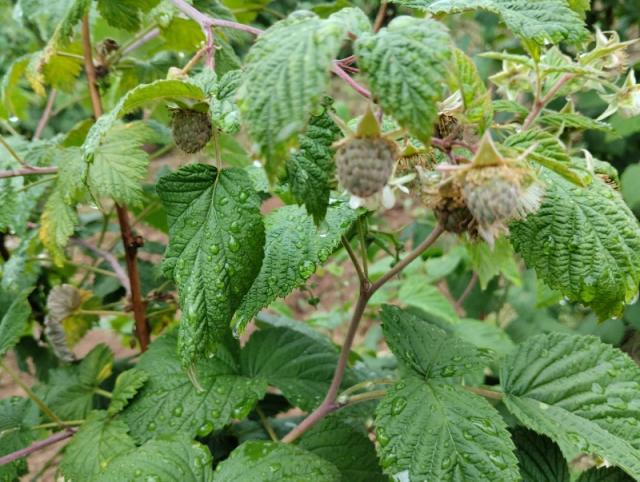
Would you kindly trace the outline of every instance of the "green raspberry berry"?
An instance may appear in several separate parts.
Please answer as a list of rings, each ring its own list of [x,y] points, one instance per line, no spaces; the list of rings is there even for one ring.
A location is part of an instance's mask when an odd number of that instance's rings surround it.
[[[392,141],[379,137],[348,138],[337,150],[335,158],[340,182],[351,194],[364,198],[371,196],[381,191],[384,187],[392,174],[396,155],[396,147]]]
[[[208,143],[212,136],[212,124],[208,113],[187,109],[174,109],[172,112],[172,119],[171,124],[174,140],[177,146],[186,153],[194,153],[200,151]]]

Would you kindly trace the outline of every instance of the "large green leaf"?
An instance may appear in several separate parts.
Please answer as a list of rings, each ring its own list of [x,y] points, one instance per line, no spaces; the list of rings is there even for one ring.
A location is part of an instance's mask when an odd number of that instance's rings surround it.
[[[260,200],[245,170],[234,168],[219,171],[210,165],[192,164],[161,178],[157,187],[158,193],[167,210],[170,240],[164,265],[164,272],[177,282],[183,314],[180,326],[179,349],[183,362],[188,365],[201,356],[214,351],[217,343],[222,340],[229,327],[232,316],[257,276],[262,263],[265,236],[263,223],[259,208]]]
[[[317,225],[324,219],[329,203],[331,189],[334,184],[335,166],[333,159],[334,152],[331,146],[341,132],[326,111],[332,107],[325,105],[325,110],[319,115],[312,117],[306,131],[299,139],[299,147],[286,162],[287,180],[291,192],[299,204],[304,204],[308,213],[312,215]]]
[[[38,393],[42,393],[44,400],[57,416],[64,420],[75,420],[84,418],[92,409],[95,391],[106,378],[111,374],[113,359],[113,354],[106,345],[100,344],[95,347],[79,364],[51,370],[49,374],[49,380],[47,385],[38,387]]]
[[[311,410],[319,404],[330,385],[338,359],[337,349],[329,340],[316,334],[309,333],[284,326],[276,326],[263,329],[253,334],[241,353],[242,373],[277,387],[291,403],[305,410]]]
[[[363,12],[357,9],[346,9],[323,20],[310,11],[296,11],[288,18],[275,24],[260,36],[247,55],[244,73],[244,81],[238,92],[239,104],[246,121],[247,128],[259,151],[267,160],[267,171],[274,176],[284,161],[289,141],[306,127],[311,115],[320,106],[329,82],[329,74],[332,63],[339,51],[343,40],[352,25],[348,18],[361,18]]]
[[[125,124],[116,124],[104,132],[97,130],[87,136],[83,149],[88,166],[87,183],[92,192],[98,197],[110,198],[119,203],[125,204],[138,205],[143,202],[142,182],[146,176],[148,163],[148,154],[141,148],[151,133],[150,129],[140,122]],[[93,125],[100,126],[100,121]]]
[[[396,480],[452,482],[457,481],[516,481],[520,480],[511,440],[501,416],[486,400],[468,392],[462,387],[439,382],[426,383],[412,376],[391,387],[376,410],[376,431],[382,466],[386,473],[395,476]]]
[[[221,428],[235,418],[244,418],[266,391],[266,382],[241,376],[234,353],[238,348],[236,341],[228,341],[225,345],[221,345],[211,358],[203,357],[195,366],[197,381],[202,390],[196,388],[181,365],[176,353],[176,330],[152,342],[148,351],[143,354],[136,368],[145,372],[149,378],[143,387],[129,405],[123,410],[122,415],[131,428],[131,434],[138,443],[153,437],[179,432],[194,436],[198,434],[204,435],[216,428]]]
[[[569,299],[588,305],[603,319],[622,314],[625,304],[633,300],[637,294],[640,281],[640,227],[637,220],[625,204],[620,195],[596,175],[589,186],[581,189],[557,174],[544,169],[542,177],[546,184],[546,194],[538,212],[510,226],[512,242],[516,251],[522,255],[528,266],[535,268],[538,275],[552,288],[562,292]]]
[[[2,312],[2,317],[0,320],[0,358],[2,358],[18,341],[25,331],[28,320],[31,314],[31,307],[27,299],[31,289],[24,290],[14,297],[11,294],[0,289],[0,309]]]
[[[640,405],[638,396],[640,384],[640,369],[627,355],[594,337],[555,333],[535,336],[520,346],[519,350],[505,360],[501,372],[501,383],[506,394],[504,401],[509,410],[524,424],[537,432],[547,435],[557,443],[568,460],[572,460],[579,453],[595,454],[622,468],[633,477],[640,477]]]
[[[124,115],[129,112],[136,110],[149,103],[155,101],[168,99],[187,100],[205,102],[206,98],[205,94],[200,87],[187,81],[167,79],[161,79],[148,84],[141,84],[131,90],[122,98],[114,109],[115,114],[114,117],[119,117]]]
[[[263,308],[279,297],[283,297],[302,284],[314,273],[317,265],[325,261],[339,244],[341,237],[358,217],[358,213],[343,203],[338,203],[329,207],[324,225],[318,228],[303,207],[286,206],[273,211],[265,218],[266,238],[264,257],[260,271],[241,303],[236,314],[236,325],[241,329]]]
[[[355,45],[355,51],[359,58],[359,64],[367,75],[373,93],[387,113],[394,117],[403,126],[410,130],[416,137],[425,142],[429,141],[438,111],[436,103],[441,98],[447,74],[447,66],[451,51],[451,41],[445,27],[441,24],[435,21],[403,16],[394,19],[387,27],[374,34],[365,35],[359,38]]]
[[[513,433],[513,440],[517,447],[516,454],[518,461],[522,478],[522,482],[570,482],[569,468],[558,446],[549,438],[526,429],[520,428]]]
[[[221,463],[215,474],[215,482],[221,482],[234,481],[253,482],[341,482],[341,477],[337,468],[322,458],[292,445],[261,441],[247,441],[234,450],[228,459]]]
[[[298,442],[298,446],[329,461],[339,469],[342,475],[341,482],[383,482],[388,480],[382,473],[379,466],[374,446],[369,439],[364,431],[360,431],[340,419],[340,414],[327,416],[303,435]]]
[[[512,246],[506,237],[499,237],[495,242],[494,246],[490,247],[487,243],[480,240],[468,243],[466,246],[474,271],[477,273],[480,286],[483,290],[487,288],[488,284],[492,279],[501,274],[509,281],[517,285],[521,284],[519,267],[514,255]]]
[[[137,449],[111,461],[107,470],[102,473],[95,481],[99,482],[148,481],[213,482],[212,458],[211,454],[207,448],[184,435],[179,434],[150,440]]]
[[[586,33],[581,16],[570,8],[566,0],[391,0],[396,3],[425,10],[433,14],[440,14],[455,13],[473,10],[484,10],[496,13],[501,16],[507,26],[513,33],[526,39],[531,39],[541,44],[549,41],[558,42],[565,40],[574,42],[584,39]]]
[[[455,336],[451,336],[445,331],[414,315],[395,306],[385,305],[382,310],[381,317],[383,321],[383,331],[390,349],[407,367],[426,380],[439,380],[457,377],[486,365],[488,360],[485,354],[469,343]]]
[[[131,451],[135,448],[134,440],[128,435],[128,427],[123,421],[110,419],[105,411],[93,411],[87,418],[66,449],[64,457],[60,464],[60,469],[65,476],[65,480],[74,481],[93,481],[102,473],[110,470],[109,465],[114,458]]]
[[[0,456],[3,456],[26,447],[32,442],[37,434],[32,427],[38,424],[39,420],[39,416],[36,407],[30,400],[17,397],[9,397],[0,400]],[[27,464],[25,458],[21,458],[13,462],[0,466],[0,480],[5,481],[10,481],[17,480],[19,476],[27,473]]]

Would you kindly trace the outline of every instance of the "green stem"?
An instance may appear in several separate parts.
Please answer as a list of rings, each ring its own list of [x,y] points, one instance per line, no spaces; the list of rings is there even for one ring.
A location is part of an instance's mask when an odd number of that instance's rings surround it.
[[[372,387],[376,385],[390,385],[395,383],[395,381],[390,379],[377,379],[373,380],[367,380],[363,382],[354,385],[348,388],[341,393],[338,397],[338,399],[348,399],[351,394],[360,390],[365,390]]]
[[[484,397],[496,400],[502,400],[504,397],[504,393],[484,388],[478,387],[465,386],[464,388],[468,391]]]
[[[385,396],[388,390],[374,390],[376,391],[371,391],[349,397],[348,400],[343,403],[340,403],[338,408],[342,408],[350,406],[367,401],[379,399]]]
[[[94,393],[102,396],[109,399],[112,399],[112,393],[109,392],[100,388],[96,388]]]
[[[121,311],[99,310],[77,310],[76,313],[79,314],[85,315],[106,316],[120,316],[127,315],[127,313]]]
[[[368,279],[368,256],[366,242],[366,228],[365,221],[360,217],[357,222],[361,248],[362,268],[364,273],[365,279]]]
[[[13,370],[2,361],[0,359],[0,368],[6,371],[13,380],[29,397],[40,409],[45,414],[52,420],[54,421],[56,425],[62,429],[65,428],[64,422],[47,406],[45,402],[36,395],[20,378]]]
[[[0,143],[9,153],[17,162],[23,166],[28,168],[31,167],[26,161],[21,158],[18,154],[8,143],[1,134],[0,137]]]
[[[56,178],[52,176],[53,177],[46,177],[32,183],[24,185],[22,188],[16,190],[15,193],[23,192],[28,190],[38,185],[50,182],[56,179]]]
[[[268,418],[264,413],[262,409],[258,406],[256,406],[256,411],[260,419],[262,424],[272,441],[278,442],[279,440]]]

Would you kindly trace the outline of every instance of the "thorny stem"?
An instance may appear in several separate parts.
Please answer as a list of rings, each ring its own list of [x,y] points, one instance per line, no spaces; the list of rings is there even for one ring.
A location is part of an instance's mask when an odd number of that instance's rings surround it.
[[[18,374],[13,371],[10,367],[0,360],[0,366],[13,380],[29,397],[40,409],[45,414],[60,428],[64,428],[65,426],[63,421],[47,406],[45,402],[34,393],[29,386],[24,383],[20,378]]]
[[[40,138],[51,116],[52,111],[55,100],[57,96],[57,89],[52,89],[49,94],[48,98],[47,103],[39,121],[33,136],[33,140],[36,140]]]
[[[364,223],[367,222],[360,218],[357,221],[358,230],[360,242],[362,267],[364,274],[364,278],[368,280],[369,277],[368,272],[368,255],[366,241],[366,229]]]
[[[342,243],[353,265],[356,270],[358,277],[361,282],[365,281],[367,278],[364,273],[355,253],[348,239],[344,236],[342,236]]]
[[[341,66],[338,61],[334,61],[332,65],[331,71],[337,75],[342,79],[349,85],[357,92],[363,96],[367,98],[371,98],[372,96],[369,90],[368,90],[352,78]]]
[[[46,439],[38,441],[26,448],[13,452],[2,457],[0,457],[0,466],[6,464],[35,452],[58,442],[64,440],[73,436],[76,431],[74,428],[67,428],[66,430],[55,433]]]
[[[373,29],[374,32],[378,32],[383,26],[386,15],[388,5],[388,1],[382,0],[380,6],[375,19]]]
[[[328,414],[342,407],[337,401],[338,391],[342,382],[352,345],[359,325],[369,300],[374,293],[418,257],[435,242],[444,231],[443,225],[439,224],[434,229],[431,234],[388,272],[373,284],[369,284],[368,279],[361,279],[359,295],[339,357],[331,384],[322,403],[297,426],[281,440],[285,443],[290,443],[294,441]],[[371,394],[376,392],[367,392]]]
[[[123,243],[125,250],[125,255],[131,291],[131,301],[134,314],[136,336],[140,343],[141,351],[146,351],[150,338],[149,329],[145,315],[145,307],[142,297],[137,261],[137,250],[143,244],[143,240],[133,234],[130,223],[127,208],[116,203],[116,209]],[[97,88],[95,68],[93,62],[88,15],[84,15],[82,23],[82,39],[84,60],[90,94],[95,118],[98,119],[103,113],[100,96]]]
[[[555,96],[558,92],[567,82],[575,77],[575,74],[567,73],[562,76],[549,90],[544,97],[541,98],[537,97],[531,111],[525,120],[522,127],[523,131],[528,129],[538,117],[542,110]]]

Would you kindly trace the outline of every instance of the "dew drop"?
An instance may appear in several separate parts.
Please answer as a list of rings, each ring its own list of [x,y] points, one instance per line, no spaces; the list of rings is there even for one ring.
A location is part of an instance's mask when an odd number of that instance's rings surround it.
[[[238,251],[240,247],[238,241],[232,236],[229,237],[228,246],[230,251],[235,253],[236,252]]]
[[[407,399],[403,397],[397,397],[399,398],[395,398],[392,402],[391,411],[392,415],[398,415],[404,410],[407,405]]]
[[[206,420],[203,424],[198,427],[197,432],[196,432],[198,436],[203,437],[207,435],[212,432],[213,428],[214,428],[212,423]]]
[[[172,414],[173,416],[178,417],[182,416],[183,412],[183,408],[182,406],[178,406],[173,409]]]

